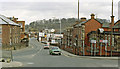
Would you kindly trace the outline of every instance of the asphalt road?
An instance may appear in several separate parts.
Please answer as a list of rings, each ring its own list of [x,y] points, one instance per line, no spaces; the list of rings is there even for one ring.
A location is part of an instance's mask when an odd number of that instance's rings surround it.
[[[43,49],[43,44],[39,42],[34,38],[31,38],[29,43],[30,45],[29,47],[21,50],[15,51],[13,53],[14,57],[14,61],[18,61],[23,63],[23,66],[21,67],[118,67],[118,60],[108,60],[96,59],[80,58],[75,57],[71,57],[64,55],[64,52],[62,52],[62,55],[49,55],[49,51],[48,53],[49,50],[45,49]]]

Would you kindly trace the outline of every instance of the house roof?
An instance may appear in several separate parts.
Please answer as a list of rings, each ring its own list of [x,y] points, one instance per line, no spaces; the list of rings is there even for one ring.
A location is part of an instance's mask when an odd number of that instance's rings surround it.
[[[0,24],[7,24],[9,23],[5,22],[0,16]]]
[[[94,31],[91,31],[91,32],[86,35],[88,36],[92,34],[96,34],[98,32]],[[105,31],[101,34],[111,34],[111,31]],[[120,35],[120,32],[113,32],[113,35]]]
[[[19,26],[19,24],[17,24],[6,17],[0,14],[0,24],[7,24]]]
[[[120,23],[119,23],[115,25],[114,26],[113,28],[120,28]]]
[[[110,23],[103,23],[102,26],[104,28],[110,28]]]
[[[119,22],[120,22],[120,20],[118,20],[115,24]]]
[[[92,19],[90,19],[85,21],[78,23],[80,24],[75,25],[76,27],[81,26],[81,25],[86,23],[87,22],[91,20]],[[105,24],[99,19],[94,19],[97,21],[101,24]]]

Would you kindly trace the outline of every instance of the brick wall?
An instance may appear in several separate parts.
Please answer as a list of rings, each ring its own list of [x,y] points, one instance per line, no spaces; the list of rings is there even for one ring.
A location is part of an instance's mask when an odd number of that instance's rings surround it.
[[[3,29],[2,34],[2,45],[4,46],[8,46],[10,43],[10,29],[9,25],[2,25],[2,31]]]
[[[3,31],[2,32],[2,42],[3,48],[6,47],[8,47],[12,45],[12,46],[16,46],[19,45],[20,41],[20,27],[19,26],[7,25],[2,25],[2,30],[5,30]]]
[[[85,42],[86,46],[88,43],[88,39],[87,34],[92,31],[97,31],[97,29],[102,27],[102,24],[101,24],[97,21],[94,19],[93,19],[89,20],[89,21],[85,23]]]

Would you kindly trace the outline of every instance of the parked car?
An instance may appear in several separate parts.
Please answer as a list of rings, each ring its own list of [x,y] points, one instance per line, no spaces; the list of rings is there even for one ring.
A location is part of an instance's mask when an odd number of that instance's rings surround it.
[[[49,49],[49,45],[47,44],[45,44],[43,45],[44,49]]]
[[[59,47],[50,47],[49,52],[50,55],[56,55],[54,54],[61,55],[61,51]]]

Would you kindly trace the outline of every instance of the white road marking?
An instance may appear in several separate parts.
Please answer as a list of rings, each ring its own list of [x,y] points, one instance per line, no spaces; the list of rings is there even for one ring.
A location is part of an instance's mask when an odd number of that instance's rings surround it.
[[[30,63],[26,63],[29,64],[35,64],[32,62],[28,62]]]
[[[37,55],[39,52],[40,54],[40,51],[44,48],[41,47],[37,53],[32,55],[33,57]]]
[[[118,65],[108,65],[104,64],[106,65],[102,65],[102,67],[118,67]]]

